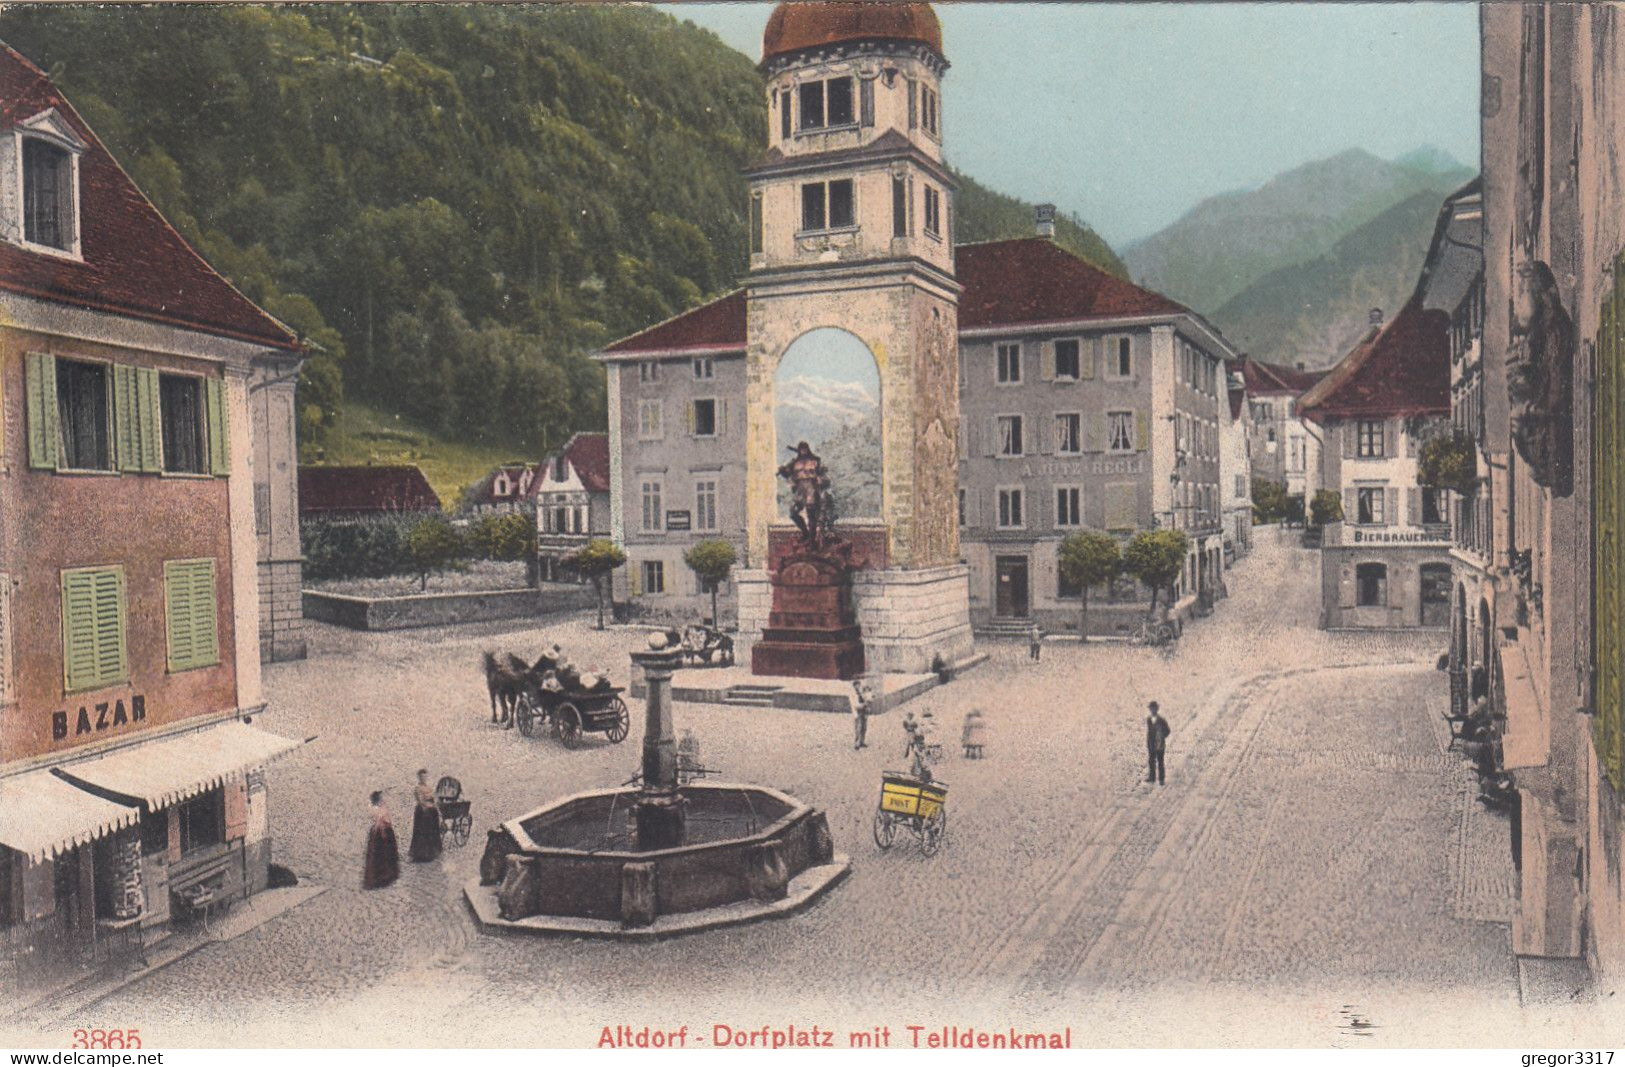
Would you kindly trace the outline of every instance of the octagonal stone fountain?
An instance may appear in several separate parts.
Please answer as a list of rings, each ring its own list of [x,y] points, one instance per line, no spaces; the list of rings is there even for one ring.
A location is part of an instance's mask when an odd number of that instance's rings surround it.
[[[553,801],[489,831],[478,882],[465,887],[465,895],[480,925],[488,931],[558,933],[630,939],[656,938],[788,914],[811,903],[848,873],[849,860],[835,852],[825,813],[777,790],[756,785],[679,783],[670,683],[680,655],[655,634],[649,651],[632,654],[648,683],[640,785],[582,792]]]

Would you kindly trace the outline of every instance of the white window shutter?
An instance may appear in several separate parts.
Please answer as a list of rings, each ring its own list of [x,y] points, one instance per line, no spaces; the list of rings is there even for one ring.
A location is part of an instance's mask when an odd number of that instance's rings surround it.
[[[1351,524],[1358,523],[1358,490],[1353,488],[1344,488],[1344,522]]]
[[[988,436],[984,444],[987,456],[994,456],[1001,453],[1002,445],[1000,428],[998,418],[993,416],[986,424]]]
[[[1390,487],[1384,490],[1386,499],[1385,504],[1384,525],[1392,526],[1397,524],[1399,500],[1399,493],[1397,488]]]
[[[1054,381],[1056,376],[1055,365],[1055,343],[1051,340],[1042,341],[1039,347],[1040,376],[1043,381],[1048,382]]]

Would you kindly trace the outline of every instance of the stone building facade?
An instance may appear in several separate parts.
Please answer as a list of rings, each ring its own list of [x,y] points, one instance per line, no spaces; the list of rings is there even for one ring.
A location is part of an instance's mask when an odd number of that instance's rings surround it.
[[[271,843],[264,765],[296,745],[247,723],[262,707],[260,630],[267,565],[286,559],[291,479],[290,450],[257,435],[285,414],[276,403],[303,350],[297,339],[218,276],[150,205],[43,71],[0,45],[0,458],[0,830],[0,941],[21,973],[72,973],[108,936],[159,938],[179,914],[265,887]]]
[[[1520,892],[1512,945],[1521,956],[1586,961],[1607,989],[1625,972],[1625,828],[1620,793],[1625,784],[1625,513],[1625,168],[1616,149],[1625,136],[1625,9],[1619,3],[1575,4],[1487,5],[1481,9],[1484,289],[1481,352],[1482,449],[1488,470],[1485,624],[1491,708],[1504,716],[1503,762],[1514,775],[1521,800],[1513,844]]]
[[[1299,398],[1324,377],[1326,372],[1266,363],[1245,357],[1232,363],[1232,371],[1240,375],[1247,401],[1248,447],[1251,478],[1257,481],[1269,481],[1284,485],[1288,496],[1300,500],[1305,510],[1320,486],[1322,440],[1313,427],[1305,423],[1299,408]],[[1373,332],[1381,324],[1381,313],[1373,310]]]

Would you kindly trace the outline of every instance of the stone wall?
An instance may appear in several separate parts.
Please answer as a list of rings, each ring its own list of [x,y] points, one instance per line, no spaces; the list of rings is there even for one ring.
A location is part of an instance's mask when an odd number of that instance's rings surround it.
[[[260,634],[258,638],[261,662],[277,662],[306,658],[307,647],[303,624],[304,610],[302,595],[302,566],[298,560],[273,562],[261,561],[258,568]]]
[[[303,594],[303,617],[358,630],[392,630],[528,617],[594,608],[597,603],[591,586],[560,586],[539,590],[511,590],[379,598],[366,598],[305,590]]]

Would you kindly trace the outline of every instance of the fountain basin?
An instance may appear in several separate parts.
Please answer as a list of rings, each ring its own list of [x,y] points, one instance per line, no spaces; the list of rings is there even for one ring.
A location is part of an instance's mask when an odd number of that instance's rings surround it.
[[[479,884],[468,886],[465,895],[485,928],[614,936],[659,936],[785,914],[809,903],[847,872],[847,859],[834,853],[826,814],[774,789],[752,785],[691,783],[682,788],[686,833],[680,847],[638,851],[631,817],[642,794],[635,787],[588,791],[556,800],[489,831]]]

